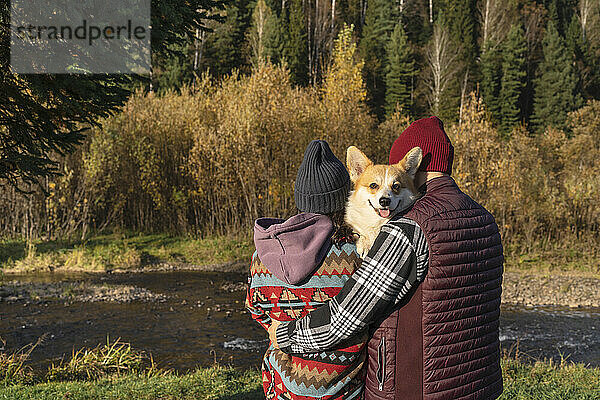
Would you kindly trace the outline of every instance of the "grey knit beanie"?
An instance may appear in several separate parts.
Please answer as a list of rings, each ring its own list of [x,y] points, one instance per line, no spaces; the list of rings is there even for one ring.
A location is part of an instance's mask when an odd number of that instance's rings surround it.
[[[323,214],[328,214],[344,209],[349,194],[350,186],[350,178],[348,172],[342,162],[334,155],[326,141],[320,140],[314,140],[308,146],[296,177],[294,194],[296,205],[299,211]]]

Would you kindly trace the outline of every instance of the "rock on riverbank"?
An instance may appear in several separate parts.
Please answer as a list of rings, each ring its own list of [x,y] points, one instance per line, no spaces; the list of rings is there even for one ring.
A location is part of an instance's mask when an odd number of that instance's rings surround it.
[[[166,301],[166,295],[154,293],[144,288],[126,285],[97,285],[79,282],[34,283],[14,281],[8,282],[3,282],[0,287],[0,301],[10,302],[23,301],[27,302],[34,301],[60,300],[65,301],[96,302],[103,302],[101,301],[124,303],[134,301]]]

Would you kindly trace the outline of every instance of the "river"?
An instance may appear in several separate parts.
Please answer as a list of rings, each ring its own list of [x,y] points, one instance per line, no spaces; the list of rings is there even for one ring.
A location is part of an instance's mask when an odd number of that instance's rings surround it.
[[[49,299],[0,301],[0,337],[6,341],[5,350],[12,351],[33,342],[45,334],[45,339],[31,354],[32,366],[42,368],[81,347],[93,347],[100,343],[118,338],[152,354],[160,366],[181,371],[218,362],[243,368],[258,367],[261,354],[266,347],[266,334],[244,310],[244,291],[239,289],[247,277],[237,273],[181,272],[100,275],[94,274],[50,274],[4,277],[4,281],[17,280],[22,282],[64,284],[80,283],[118,287],[124,285],[139,287],[156,294],[162,294],[162,299],[154,301],[134,301],[123,303]],[[500,335],[503,351],[518,353],[521,359],[551,358],[557,361],[562,357],[600,367],[600,309],[571,309],[555,307],[536,307],[502,306]]]

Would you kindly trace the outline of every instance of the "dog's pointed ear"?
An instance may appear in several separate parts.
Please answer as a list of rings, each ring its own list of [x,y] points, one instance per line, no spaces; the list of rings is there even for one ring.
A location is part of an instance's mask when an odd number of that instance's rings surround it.
[[[400,162],[396,165],[403,170],[413,179],[414,179],[422,160],[422,151],[420,147],[415,147],[410,150]]]
[[[347,157],[346,162],[350,177],[352,182],[355,183],[368,166],[372,165],[372,163],[367,156],[363,153],[355,146],[350,146],[347,150]]]

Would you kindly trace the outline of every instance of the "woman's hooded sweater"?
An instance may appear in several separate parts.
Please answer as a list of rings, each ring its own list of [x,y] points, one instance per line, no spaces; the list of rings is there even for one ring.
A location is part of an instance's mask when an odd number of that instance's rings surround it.
[[[255,224],[254,239],[256,250],[252,258],[249,289],[247,294],[246,305],[253,318],[267,330],[272,320],[288,321],[302,317],[335,296],[361,262],[353,244],[347,243],[340,245],[332,244],[330,239],[333,228],[332,221],[325,215],[303,213],[286,220],[270,218],[258,219]],[[364,379],[362,366],[365,360],[365,345],[367,338],[365,334],[349,343],[345,343],[334,349],[318,353],[288,355],[270,345],[265,354],[262,365],[263,386],[267,399],[295,399],[300,400],[323,399],[358,399],[362,390]]]

